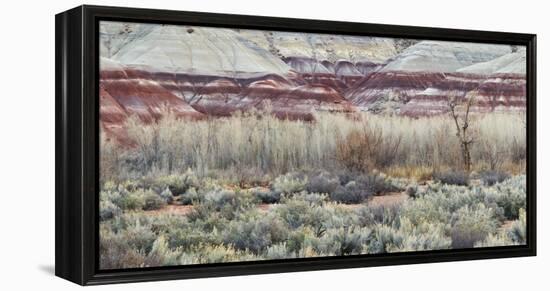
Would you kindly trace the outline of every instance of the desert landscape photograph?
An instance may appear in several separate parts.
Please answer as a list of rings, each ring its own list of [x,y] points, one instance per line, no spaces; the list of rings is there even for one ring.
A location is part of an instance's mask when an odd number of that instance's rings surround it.
[[[526,244],[526,47],[510,45],[209,27],[101,21],[99,27],[100,168],[99,219],[99,269],[104,270],[289,259],[513,246]]]

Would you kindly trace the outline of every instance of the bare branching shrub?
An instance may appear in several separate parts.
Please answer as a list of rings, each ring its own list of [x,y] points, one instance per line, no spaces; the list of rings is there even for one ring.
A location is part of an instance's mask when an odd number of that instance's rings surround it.
[[[460,144],[464,171],[469,173],[472,167],[471,148],[474,141],[472,130],[470,128],[470,110],[474,100],[473,96],[468,97],[461,96],[454,96],[449,99],[448,105],[450,110],[450,115],[454,122],[456,131],[456,136]],[[462,113],[458,112],[463,106]],[[459,105],[462,101],[462,106]],[[461,100],[464,97],[465,100]]]
[[[401,136],[385,135],[381,129],[376,127],[369,127],[364,124],[361,128],[352,130],[343,138],[338,138],[336,146],[336,160],[346,169],[352,171],[367,172],[376,168],[380,169],[391,165],[395,159],[401,143]]]
[[[500,145],[492,143],[492,142],[486,139],[481,142],[479,146],[480,158],[483,161],[487,163],[490,171],[496,171],[500,169],[503,163],[506,156],[504,150],[500,148]]]

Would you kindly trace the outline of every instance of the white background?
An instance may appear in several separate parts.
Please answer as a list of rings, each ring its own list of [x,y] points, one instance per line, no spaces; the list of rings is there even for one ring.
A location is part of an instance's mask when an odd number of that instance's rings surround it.
[[[297,0],[255,1],[232,0],[124,1],[90,1],[85,4],[139,7],[304,18],[456,28],[534,33],[538,34],[538,203],[538,257],[354,269],[161,282],[103,286],[93,290],[240,290],[361,290],[462,290],[540,290],[549,285],[550,256],[548,223],[550,208],[547,192],[550,188],[547,172],[550,159],[547,150],[550,146],[549,135],[546,129],[550,124],[548,83],[550,64],[548,60],[550,25],[548,10],[543,1],[503,1],[457,0],[451,1],[389,0],[367,1],[363,0],[301,1]],[[0,290],[74,290],[79,286],[53,276],[54,264],[54,14],[84,3],[77,1],[33,1],[9,0],[3,2],[0,29],[0,72],[2,76],[0,96],[0,170]]]

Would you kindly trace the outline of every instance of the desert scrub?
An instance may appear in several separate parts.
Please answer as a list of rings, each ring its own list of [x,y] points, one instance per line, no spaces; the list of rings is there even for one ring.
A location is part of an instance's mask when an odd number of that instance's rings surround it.
[[[143,199],[143,204],[142,209],[145,210],[156,210],[161,208],[165,206],[166,205],[166,201],[153,191],[151,190],[147,190],[140,193],[138,191],[137,195],[141,196],[141,199]]]
[[[278,177],[274,180],[272,184],[272,188],[275,193],[286,194],[290,194],[300,192],[306,189],[307,181],[307,177],[304,175],[296,173],[288,173]]]
[[[510,227],[501,231],[496,234],[491,234],[484,240],[476,243],[474,247],[490,247],[501,246],[522,245],[526,244],[526,219],[525,212],[522,208],[520,211],[519,219],[514,221]]]
[[[338,176],[332,174],[326,171],[320,171],[322,172],[312,174],[308,180],[306,187],[306,191],[313,193],[325,193],[330,194],[334,192],[340,185],[340,181]]]
[[[342,227],[340,228],[334,228],[328,229],[326,233],[323,235],[314,248],[319,254],[327,254],[340,256],[345,255],[357,255],[366,252],[366,244],[368,244],[369,240],[372,236],[372,230],[368,228],[350,227]]]
[[[160,197],[167,203],[172,203],[173,199],[174,198],[172,193],[168,187],[165,190],[160,193]]]
[[[240,250],[249,250],[255,254],[259,254],[265,251],[271,245],[284,242],[288,235],[288,230],[284,223],[276,217],[265,217],[246,216],[241,220],[231,221],[222,233],[223,240],[226,245],[230,245]]]
[[[451,248],[452,240],[447,234],[447,225],[443,223],[439,223],[423,222],[422,224],[416,225],[406,218],[402,217],[399,220],[399,230],[402,239],[399,245],[392,245],[386,249],[390,252],[421,251],[430,250],[448,249]]]
[[[526,213],[524,209],[520,209],[519,212],[519,219],[514,221],[511,226],[507,231],[507,235],[514,243],[521,244],[525,244],[527,240],[526,219]]]
[[[112,191],[100,191],[100,215],[105,218],[114,216],[108,213],[118,214],[116,208],[126,211],[153,210],[163,208],[166,204],[166,200],[162,197],[152,190],[147,189],[147,190],[139,188],[134,191],[128,191],[123,187],[119,187],[120,190]]]
[[[294,258],[296,257],[296,253],[291,251],[287,248],[287,245],[284,241],[283,243],[275,244],[271,246],[268,247],[267,250],[265,257],[267,259],[285,259]]]
[[[149,182],[150,186],[155,189],[158,193],[167,188],[171,191],[173,195],[177,196],[184,193],[192,187],[196,188],[200,187],[200,182],[198,178],[195,174],[191,169],[187,169],[184,173],[178,174],[174,174],[166,176],[161,176],[153,179]],[[148,183],[144,182],[147,186]]]
[[[451,218],[451,229],[452,247],[456,249],[473,247],[476,243],[482,241],[490,234],[495,234],[497,227],[497,221],[493,209],[487,208],[483,204],[461,207]]]
[[[466,186],[468,185],[470,181],[469,174],[463,171],[448,171],[444,172],[440,172],[435,174],[434,177],[436,180],[444,184],[453,185]]]
[[[142,210],[145,205],[145,203],[143,195],[136,194],[139,193],[143,193],[143,190],[137,190],[137,192],[128,193],[123,195],[120,202],[120,205],[123,210]]]
[[[504,210],[504,214],[507,219],[515,219],[519,218],[520,213],[520,209],[526,209],[526,178],[524,175],[516,176],[492,187],[486,190],[491,193],[495,200],[498,206]]]
[[[364,205],[359,208],[355,210],[356,220],[355,222],[362,226],[371,226],[379,224],[388,225],[393,225],[399,222],[399,217],[401,213],[401,205],[397,204],[392,206],[372,205]]]
[[[128,197],[144,197],[139,193],[151,192],[161,198],[154,190],[144,189],[139,185],[130,191],[118,184],[111,184],[100,193],[100,201],[108,211],[113,205],[120,208],[121,212],[114,211],[112,217],[106,213],[100,223],[100,263],[102,267],[113,268],[227,262],[325,256],[430,250],[471,247],[524,244],[526,235],[525,214],[525,176],[516,176],[491,186],[481,185],[461,186],[435,183],[420,187],[412,182],[402,183],[381,175],[388,183],[403,185],[417,186],[417,194],[398,205],[369,205],[368,201],[362,205],[350,206],[333,200],[330,194],[309,192],[307,188],[311,178],[321,173],[296,175],[302,182],[308,177],[303,191],[279,194],[279,201],[267,208],[258,208],[261,195],[256,192],[275,193],[270,189],[260,187],[243,190],[233,184],[228,185],[220,178],[201,178],[201,185],[197,190],[193,187],[177,197],[174,203],[189,193],[194,196],[192,211],[184,216],[159,213],[152,215],[141,208],[130,210],[119,206]],[[361,181],[364,174],[342,174],[338,173],[325,180],[337,177],[340,184]],[[501,226],[506,218],[515,220],[505,229]]]
[[[492,186],[495,184],[500,183],[509,178],[510,178],[510,175],[504,172],[498,171],[484,171],[479,173],[480,179],[482,180],[483,184],[488,186]]]
[[[277,203],[280,201],[281,197],[281,193],[275,192],[267,188],[257,187],[255,188],[249,189],[250,193],[256,198],[258,202],[270,204]]]
[[[324,206],[301,199],[284,199],[283,203],[277,205],[274,209],[278,216],[282,218],[287,223],[290,228],[295,229],[302,226],[309,226],[316,229],[321,228],[323,223],[328,220],[330,214]]]
[[[181,248],[172,249],[170,248],[166,239],[162,234],[154,241],[151,250],[145,258],[145,266],[157,266],[161,265],[164,266],[179,265],[179,259],[182,253]]]
[[[339,176],[340,185],[339,185],[330,193],[330,199],[333,201],[348,204],[356,204],[364,202],[370,197],[374,195],[380,195],[386,193],[400,191],[404,186],[404,182],[399,179],[392,179],[382,174],[374,173],[367,175],[356,172],[343,171]]]
[[[100,220],[107,220],[113,218],[118,215],[119,215],[123,212],[122,211],[119,207],[109,200],[101,200],[99,210]]]
[[[202,205],[209,207],[214,211],[221,212],[224,217],[230,219],[238,213],[239,213],[256,206],[256,202],[255,198],[251,193],[247,191],[243,191],[239,190],[235,191],[223,189],[218,189],[209,191],[204,194],[204,198]]]

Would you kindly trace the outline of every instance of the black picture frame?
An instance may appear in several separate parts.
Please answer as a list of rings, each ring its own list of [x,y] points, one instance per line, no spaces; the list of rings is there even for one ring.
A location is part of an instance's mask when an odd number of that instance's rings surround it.
[[[55,274],[80,285],[86,285],[224,276],[378,266],[516,257],[536,255],[536,34],[527,34],[418,27],[252,16],[95,6],[83,5],[61,13],[55,16],[56,36],[55,75],[56,141],[55,206],[56,211]],[[527,47],[527,246],[515,246],[370,255],[279,260],[255,262],[247,262],[105,271],[98,270],[98,208],[99,204],[98,191],[99,180],[98,169],[99,134],[98,61],[98,29],[100,20],[112,20],[155,23],[186,24],[238,28],[393,37],[523,45]]]

